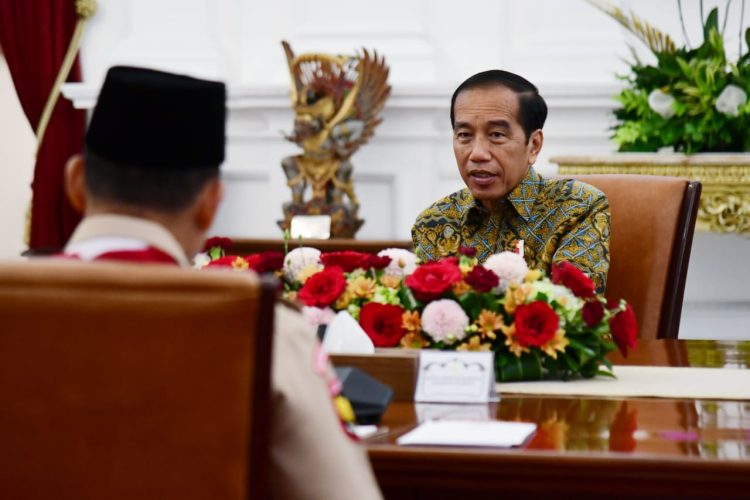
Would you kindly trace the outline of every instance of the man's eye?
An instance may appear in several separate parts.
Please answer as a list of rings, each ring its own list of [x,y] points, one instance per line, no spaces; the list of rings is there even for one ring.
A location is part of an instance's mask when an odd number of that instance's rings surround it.
[[[469,139],[471,136],[471,134],[467,132],[457,132],[456,135],[457,138],[463,140]]]
[[[494,139],[500,139],[506,136],[506,134],[502,132],[496,131],[497,132],[492,132],[490,133],[490,137]]]

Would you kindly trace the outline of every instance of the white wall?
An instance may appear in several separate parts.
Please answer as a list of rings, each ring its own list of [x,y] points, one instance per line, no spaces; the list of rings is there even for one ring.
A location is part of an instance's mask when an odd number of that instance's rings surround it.
[[[278,237],[282,203],[290,198],[279,161],[297,149],[281,137],[292,125],[287,68],[280,41],[286,38],[296,52],[351,52],[362,47],[373,48],[384,54],[391,68],[392,95],[383,114],[385,120],[370,143],[353,157],[356,189],[362,204],[361,216],[367,220],[358,237],[409,239],[409,229],[417,213],[431,202],[461,186],[452,155],[448,113],[450,94],[457,84],[475,72],[497,66],[518,72],[538,84],[551,109],[545,131],[546,141],[538,167],[544,172],[555,172],[547,160],[551,155],[608,153],[614,149],[608,138],[618,81],[613,75],[628,68],[621,59],[631,57],[626,44],[631,43],[642,57],[649,58],[648,51],[609,18],[581,0],[465,0],[458,2],[420,0],[276,0],[262,3],[243,0],[99,0],[100,10],[92,21],[83,46],[84,86],[67,91],[82,108],[91,105],[106,67],[119,62],[159,67],[206,77],[226,79],[230,86],[230,115],[225,173],[229,193],[214,229],[216,233],[234,236]],[[746,335],[750,311],[750,291],[746,285],[750,270],[742,261],[750,252],[750,239],[730,236],[697,235],[686,298],[683,334],[690,336]],[[683,41],[675,2],[636,0],[614,2]],[[700,38],[699,0],[683,0],[688,36],[694,45]],[[729,57],[736,57],[740,2],[734,2],[727,31]],[[717,2],[705,1],[706,11]],[[750,21],[750,7],[744,17]]]
[[[25,231],[25,220],[31,197],[30,185],[32,177],[36,142],[30,126],[22,110],[15,91],[5,59],[0,55],[0,175],[3,179],[0,183],[0,230],[2,234],[0,241],[0,258],[17,258],[26,247],[23,240]]]

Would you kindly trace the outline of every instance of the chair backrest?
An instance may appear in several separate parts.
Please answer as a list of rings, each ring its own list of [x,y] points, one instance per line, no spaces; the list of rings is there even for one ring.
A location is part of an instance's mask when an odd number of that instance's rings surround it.
[[[632,305],[638,319],[641,338],[677,338],[678,334],[687,272],[701,189],[701,183],[680,178],[642,175],[602,175],[563,176],[585,182],[603,191],[609,199],[611,215],[610,266],[607,282],[606,297],[615,299],[624,298]]]
[[[42,499],[263,498],[269,457],[270,369],[275,287],[250,273],[194,272],[156,265],[97,264],[52,260],[40,262],[0,263],[0,497]]]

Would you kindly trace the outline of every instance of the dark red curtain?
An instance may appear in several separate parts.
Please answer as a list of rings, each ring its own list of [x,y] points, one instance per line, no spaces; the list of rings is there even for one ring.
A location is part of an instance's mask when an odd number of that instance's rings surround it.
[[[74,0],[0,0],[0,41],[20,102],[32,127],[35,131],[71,39],[77,19]],[[57,102],[36,160],[32,185],[32,208],[30,249],[40,251],[59,249],[63,246],[80,219],[80,215],[72,207],[65,196],[63,182],[64,167],[69,157],[83,150],[85,127],[85,112],[74,109],[70,101],[61,96]],[[77,59],[68,80],[80,82],[80,67]]]

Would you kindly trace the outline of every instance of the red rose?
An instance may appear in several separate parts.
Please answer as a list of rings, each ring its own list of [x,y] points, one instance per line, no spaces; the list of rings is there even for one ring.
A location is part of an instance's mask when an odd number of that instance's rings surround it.
[[[326,267],[325,269],[311,276],[308,279],[299,291],[297,296],[299,300],[308,306],[314,306],[323,308],[331,305],[338,299],[345,290],[347,285],[345,277],[341,268],[337,267]]]
[[[258,273],[274,272],[279,270],[283,267],[284,255],[280,252],[269,251],[249,255],[245,257],[249,265],[249,267]]]
[[[369,255],[367,267],[379,270],[383,269],[388,266],[392,262],[392,258],[388,256]]]
[[[476,265],[466,276],[464,279],[466,283],[475,289],[476,291],[482,293],[487,292],[499,285],[499,277],[494,272],[487,269],[481,265]]]
[[[594,297],[596,288],[592,280],[588,277],[574,265],[565,261],[552,264],[551,278],[553,283],[567,287],[577,296],[583,298]]]
[[[602,319],[604,315],[604,306],[597,300],[589,301],[585,303],[582,309],[582,316],[584,321],[587,326],[592,327],[598,324]]]
[[[208,252],[212,248],[216,247],[221,248],[224,252],[228,252],[231,248],[233,244],[232,240],[230,238],[222,237],[212,237],[207,239],[204,245],[204,252]]]
[[[471,258],[476,256],[477,252],[476,248],[469,246],[460,246],[458,251],[459,253],[460,254]]]
[[[428,263],[417,267],[411,275],[407,276],[404,282],[412,291],[417,299],[421,301],[426,302],[437,298],[450,289],[453,284],[462,280],[461,272],[456,264],[446,259],[441,261]]]
[[[526,305],[519,305],[516,310],[515,320],[516,334],[520,345],[525,347],[530,346],[542,346],[552,339],[559,328],[559,318],[553,309],[545,301],[536,301]]]
[[[370,258],[370,254],[360,252],[350,251],[345,251],[323,253],[320,258],[325,267],[340,267],[343,271],[348,273],[358,268],[368,268],[368,263]]]
[[[611,317],[609,321],[610,329],[614,340],[618,348],[624,357],[627,357],[627,350],[635,348],[637,344],[638,326],[634,312],[631,306],[627,304],[624,310]]]
[[[395,305],[371,302],[366,304],[361,308],[359,322],[364,330],[372,340],[375,347],[394,347],[398,345],[403,335],[402,322],[403,309]]]

